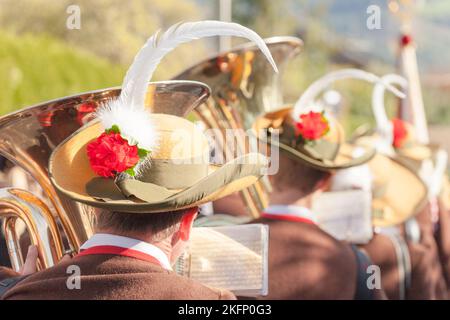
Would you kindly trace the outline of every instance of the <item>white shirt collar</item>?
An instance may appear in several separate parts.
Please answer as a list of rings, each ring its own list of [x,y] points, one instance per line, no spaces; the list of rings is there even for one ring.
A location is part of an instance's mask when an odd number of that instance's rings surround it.
[[[263,211],[265,212],[265,213],[273,215],[287,215],[297,217],[305,218],[317,223],[317,215],[316,215],[309,209],[305,207],[293,205],[271,205]]]
[[[130,249],[138,251],[151,256],[158,260],[162,267],[168,270],[173,271],[168,257],[161,249],[156,246],[144,241],[127,237],[110,234],[100,233],[95,234],[80,247],[81,250],[85,250],[92,247],[99,246],[103,246],[107,245]]]

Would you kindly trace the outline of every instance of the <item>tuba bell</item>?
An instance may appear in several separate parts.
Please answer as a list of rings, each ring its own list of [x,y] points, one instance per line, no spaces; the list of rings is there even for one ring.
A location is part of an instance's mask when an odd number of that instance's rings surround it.
[[[3,223],[3,230],[12,267],[17,271],[23,264],[21,242],[17,233],[16,224],[19,220],[25,224],[31,243],[38,246],[38,268],[43,269],[54,265],[67,251],[78,252],[81,244],[87,240],[93,232],[92,221],[96,209],[69,199],[55,190],[50,181],[48,171],[48,161],[52,150],[64,140],[93,118],[96,108],[108,100],[117,97],[120,93],[120,88],[110,88],[80,94],[43,103],[0,117],[0,154],[27,172],[42,189],[44,196],[40,199],[28,191],[9,187],[0,189],[0,217]],[[210,90],[206,85],[192,81],[163,81],[149,84],[145,105],[157,113],[161,107],[164,111],[175,109],[189,111],[205,101],[209,96]]]
[[[268,112],[283,105],[283,100],[281,86],[281,72],[285,64],[299,54],[303,43],[298,37],[275,37],[264,39],[279,69],[280,73],[275,73],[260,50],[252,44],[245,44],[230,51],[218,55],[189,68],[174,78],[178,80],[193,80],[205,83],[211,88],[211,98],[204,104],[194,110],[196,117],[209,129],[219,129],[224,136],[227,129],[241,129],[246,130],[250,129],[256,118],[263,113]],[[248,189],[241,191],[242,197],[249,213],[254,217],[258,217],[260,213],[268,204],[268,193],[271,189],[269,180],[265,177]],[[242,152],[248,147],[242,136],[237,138],[237,143]],[[221,149],[227,149],[225,142]],[[224,154],[228,150],[222,150]]]

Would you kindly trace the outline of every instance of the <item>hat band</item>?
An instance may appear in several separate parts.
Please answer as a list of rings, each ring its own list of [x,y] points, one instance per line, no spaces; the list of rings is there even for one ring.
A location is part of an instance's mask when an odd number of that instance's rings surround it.
[[[162,186],[168,189],[183,189],[191,186],[208,175],[209,163],[201,162],[201,159],[193,159],[176,160],[160,159],[152,160],[148,170],[146,170],[139,176],[138,180],[143,182],[152,183],[156,185]]]
[[[184,159],[184,163],[179,163],[175,160],[162,160],[158,159],[152,161],[151,165],[139,177],[139,179],[126,178],[121,180],[107,179],[100,177],[96,177],[87,183],[86,188],[87,193],[93,197],[110,200],[119,200],[124,199],[136,193],[136,189],[142,189],[144,185],[146,189],[140,191],[148,194],[148,198],[153,197],[158,200],[166,198],[180,190],[190,187],[208,175],[209,164],[201,163],[191,163]]]
[[[297,149],[318,160],[327,161],[325,160],[334,161],[338,153],[340,146],[340,144],[327,141],[322,139],[312,142],[312,144],[308,144],[302,145],[297,147]]]

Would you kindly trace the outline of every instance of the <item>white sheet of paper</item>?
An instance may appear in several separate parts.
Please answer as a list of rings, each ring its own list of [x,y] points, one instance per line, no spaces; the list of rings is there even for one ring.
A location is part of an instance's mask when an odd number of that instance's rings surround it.
[[[189,249],[182,259],[177,263],[176,269],[178,273],[212,287],[222,288],[232,291],[235,295],[252,297],[267,295],[268,291],[268,226],[260,224],[247,224],[245,225],[238,225],[214,227],[201,227],[193,228]]]
[[[370,192],[361,190],[349,190],[345,191],[324,192],[314,200],[312,211],[317,214],[319,226],[325,231],[334,237],[339,240],[344,240],[356,244],[364,244],[370,241],[373,235],[371,212],[371,205],[372,197]]]

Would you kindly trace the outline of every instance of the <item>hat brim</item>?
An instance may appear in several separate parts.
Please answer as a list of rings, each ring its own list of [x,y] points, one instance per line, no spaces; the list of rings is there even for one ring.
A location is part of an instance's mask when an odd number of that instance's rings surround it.
[[[253,153],[240,156],[221,166],[210,166],[209,174],[199,181],[184,189],[178,190],[171,190],[157,185],[146,185],[156,193],[152,201],[144,201],[134,196],[125,197],[118,189],[109,200],[94,197],[88,193],[86,186],[92,181],[99,178],[90,167],[86,150],[86,145],[101,134],[101,126],[88,124],[70,136],[57,147],[52,154],[49,161],[49,175],[52,183],[58,191],[69,198],[95,207],[122,212],[148,213],[178,210],[198,206],[204,203],[218,199],[247,187],[258,181],[268,164],[267,158],[260,154]],[[104,178],[105,189],[113,185],[113,180]],[[145,184],[140,186],[146,188]],[[141,182],[135,179],[136,183]]]
[[[428,193],[427,187],[421,178],[417,174],[418,168],[410,162],[405,161],[405,159],[397,154],[390,156],[378,154],[368,163],[375,181],[385,181],[382,195],[378,195],[374,189],[374,199],[372,203],[373,221],[373,225],[377,227],[386,227],[399,225],[418,214],[426,206]],[[364,134],[355,135],[354,139],[359,145],[375,146],[377,142],[377,138],[375,134],[367,132]]]
[[[401,148],[395,149],[396,152],[399,157],[410,161],[410,165],[414,167],[418,167],[422,161],[429,159],[433,159],[439,150],[439,146],[431,144],[422,144],[415,142]],[[357,129],[356,128],[349,141],[363,141],[366,145],[370,144],[375,145],[377,140],[381,138],[370,125],[365,124],[360,126]]]
[[[278,146],[286,155],[294,160],[300,161],[316,169],[326,171],[342,169],[353,167],[366,163],[372,159],[376,153],[373,148],[345,143],[341,144],[337,155],[334,160],[320,160],[309,156],[288,145],[278,141],[271,140],[269,143],[274,146]],[[355,154],[359,154],[360,155],[355,157]]]
[[[416,173],[409,167],[397,159],[377,154],[368,164],[376,181],[378,179],[386,181],[383,186],[382,195],[377,196],[374,190],[374,198],[372,203],[373,219],[373,225],[377,227],[385,227],[399,225],[418,214],[425,206],[427,202],[427,187]]]

